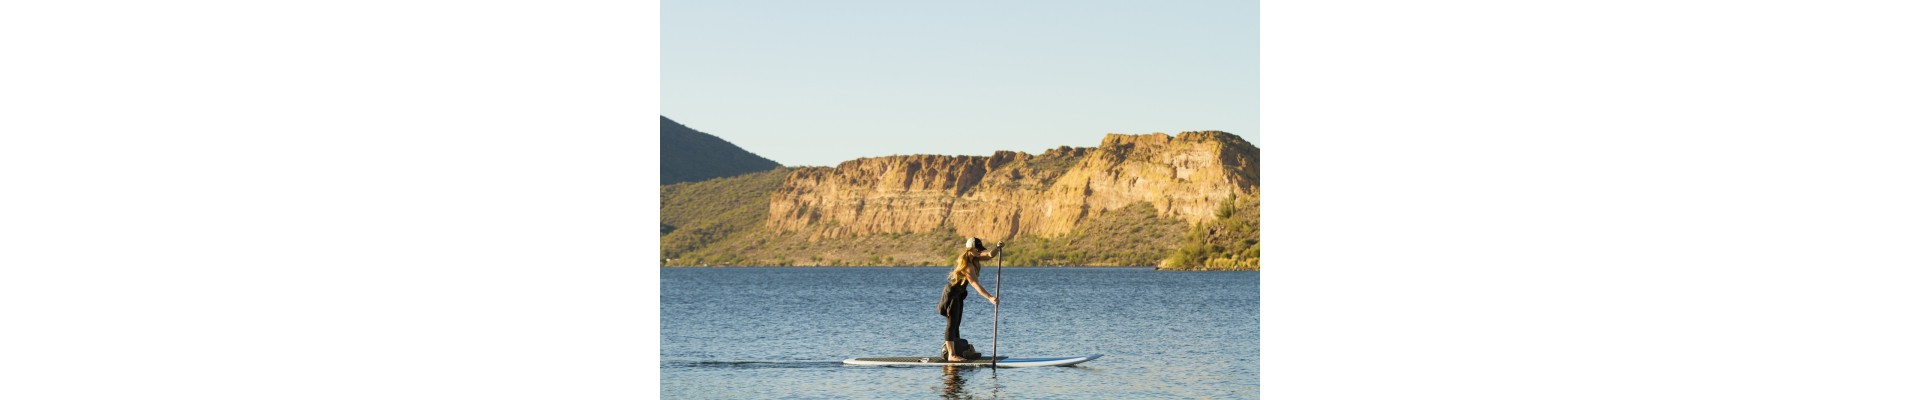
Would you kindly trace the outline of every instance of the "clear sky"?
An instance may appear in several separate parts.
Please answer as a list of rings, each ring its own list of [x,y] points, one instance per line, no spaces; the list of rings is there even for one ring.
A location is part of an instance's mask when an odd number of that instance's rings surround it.
[[[1037,153],[1056,146],[1096,146],[1103,134],[1219,130],[1235,133],[1258,145],[1258,2],[1251,0],[1159,1],[918,1],[666,0],[662,12],[662,115],[786,165],[833,165],[853,158],[905,154],[986,155],[997,149]]]

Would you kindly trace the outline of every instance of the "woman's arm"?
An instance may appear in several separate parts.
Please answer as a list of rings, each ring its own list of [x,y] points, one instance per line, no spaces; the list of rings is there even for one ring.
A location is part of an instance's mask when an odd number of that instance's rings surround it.
[[[998,299],[983,288],[977,278],[977,269],[976,274],[968,279],[972,287],[992,304],[998,305]]]
[[[975,255],[975,259],[980,260],[988,260],[993,259],[1001,253],[1004,243],[1000,243],[992,247],[988,252],[978,253]]]

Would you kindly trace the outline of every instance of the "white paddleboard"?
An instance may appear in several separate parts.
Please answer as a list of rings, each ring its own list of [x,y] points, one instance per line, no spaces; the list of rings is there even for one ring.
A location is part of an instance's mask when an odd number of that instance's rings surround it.
[[[984,359],[959,362],[948,362],[943,359],[934,357],[877,357],[875,358],[857,358],[847,359],[842,362],[848,365],[883,366],[958,366],[977,367],[994,366],[994,362]],[[996,366],[1012,368],[1021,367],[1068,366],[1100,358],[1100,353],[1086,356],[1066,357],[1032,358],[1014,358],[1002,356]]]

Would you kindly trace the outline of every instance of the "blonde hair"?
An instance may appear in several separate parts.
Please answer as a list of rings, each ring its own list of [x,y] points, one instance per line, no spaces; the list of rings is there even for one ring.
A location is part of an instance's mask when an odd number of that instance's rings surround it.
[[[976,271],[978,267],[976,263],[972,261],[970,255],[975,251],[971,249],[967,249],[962,252],[956,261],[956,265],[954,269],[950,271],[948,283],[951,284],[959,283],[964,279],[971,278]]]

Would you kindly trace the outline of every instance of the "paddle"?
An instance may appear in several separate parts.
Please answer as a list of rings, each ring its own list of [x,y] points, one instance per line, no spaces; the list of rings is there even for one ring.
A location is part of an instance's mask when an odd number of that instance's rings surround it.
[[[995,299],[994,306],[994,318],[992,334],[992,368],[997,369],[997,363],[999,359],[997,356],[997,337],[998,315],[998,300],[1001,294],[1000,291],[1001,271],[1004,265],[1004,254],[1003,247],[996,248],[995,260],[996,258],[996,278],[994,294]]]

